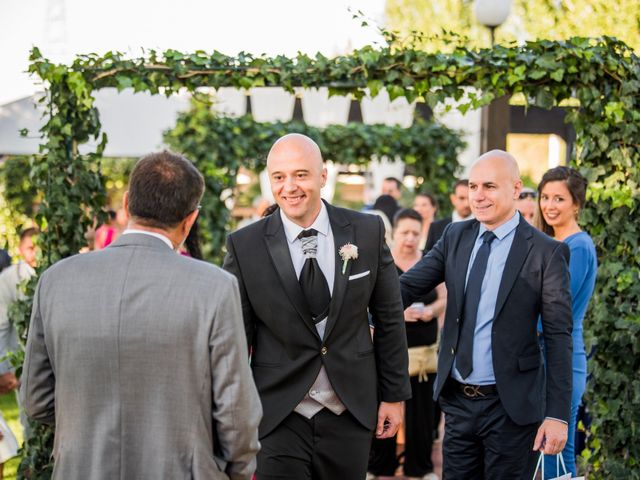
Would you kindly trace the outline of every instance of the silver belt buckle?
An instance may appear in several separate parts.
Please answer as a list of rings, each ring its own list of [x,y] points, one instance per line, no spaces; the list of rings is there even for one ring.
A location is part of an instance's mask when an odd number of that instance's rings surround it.
[[[485,396],[484,394],[480,392],[480,386],[470,385],[464,385],[462,390],[464,395],[468,397],[469,398],[483,397]]]

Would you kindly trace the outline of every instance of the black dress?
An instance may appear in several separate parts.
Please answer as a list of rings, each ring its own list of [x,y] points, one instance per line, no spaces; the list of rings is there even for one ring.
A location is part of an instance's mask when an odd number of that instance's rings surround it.
[[[420,382],[417,377],[411,377],[412,398],[405,403],[405,450],[402,454],[396,455],[396,437],[381,440],[374,438],[371,449],[368,470],[372,474],[379,476],[393,476],[399,464],[402,457],[404,457],[404,476],[421,477],[433,471],[431,455],[434,426],[434,414],[433,387],[436,374],[430,374],[427,381]],[[437,341],[437,318],[427,322],[409,322],[405,323],[408,347],[431,345]],[[434,290],[425,294],[420,300],[426,305],[433,303],[437,298],[437,294]],[[405,273],[396,266],[399,274]]]

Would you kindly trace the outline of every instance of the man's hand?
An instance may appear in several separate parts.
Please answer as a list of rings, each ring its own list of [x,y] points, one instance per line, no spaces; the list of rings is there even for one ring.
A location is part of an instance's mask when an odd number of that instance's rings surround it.
[[[565,423],[558,420],[546,418],[539,428],[534,443],[533,451],[537,451],[541,450],[546,455],[557,455],[562,451],[567,441],[568,435],[568,425]]]
[[[399,428],[402,424],[404,419],[404,402],[394,402],[396,403],[381,402],[378,411],[378,419],[376,431],[376,438],[381,439],[393,437],[397,432]]]
[[[7,372],[7,373],[0,375],[0,394],[5,394],[18,387],[19,383],[15,375],[11,372]]]

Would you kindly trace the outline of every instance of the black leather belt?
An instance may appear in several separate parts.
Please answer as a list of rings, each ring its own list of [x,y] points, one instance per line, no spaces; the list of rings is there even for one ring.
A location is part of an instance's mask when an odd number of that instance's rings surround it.
[[[497,393],[497,389],[495,384],[487,385],[480,385],[464,384],[457,381],[451,378],[451,382],[456,391],[460,391],[465,397],[470,398],[480,398]]]

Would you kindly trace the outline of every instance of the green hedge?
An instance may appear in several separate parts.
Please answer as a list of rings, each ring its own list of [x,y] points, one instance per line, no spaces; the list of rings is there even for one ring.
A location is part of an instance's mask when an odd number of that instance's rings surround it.
[[[464,144],[455,132],[441,125],[418,120],[409,128],[352,123],[345,126],[333,125],[323,129],[313,127],[298,121],[266,123],[256,123],[250,115],[237,118],[219,117],[212,111],[210,99],[195,96],[190,110],[179,115],[176,126],[164,135],[165,142],[175,150],[181,152],[194,162],[205,176],[206,187],[200,214],[204,258],[220,264],[223,254],[223,247],[228,228],[229,212],[221,198],[224,190],[235,188],[235,180],[240,166],[258,171],[265,167],[267,153],[275,140],[285,134],[293,132],[302,133],[314,139],[319,145],[325,159],[344,164],[367,165],[373,155],[396,157],[403,159],[415,174],[424,179],[425,183],[443,200],[447,196],[459,165],[456,159]]]

